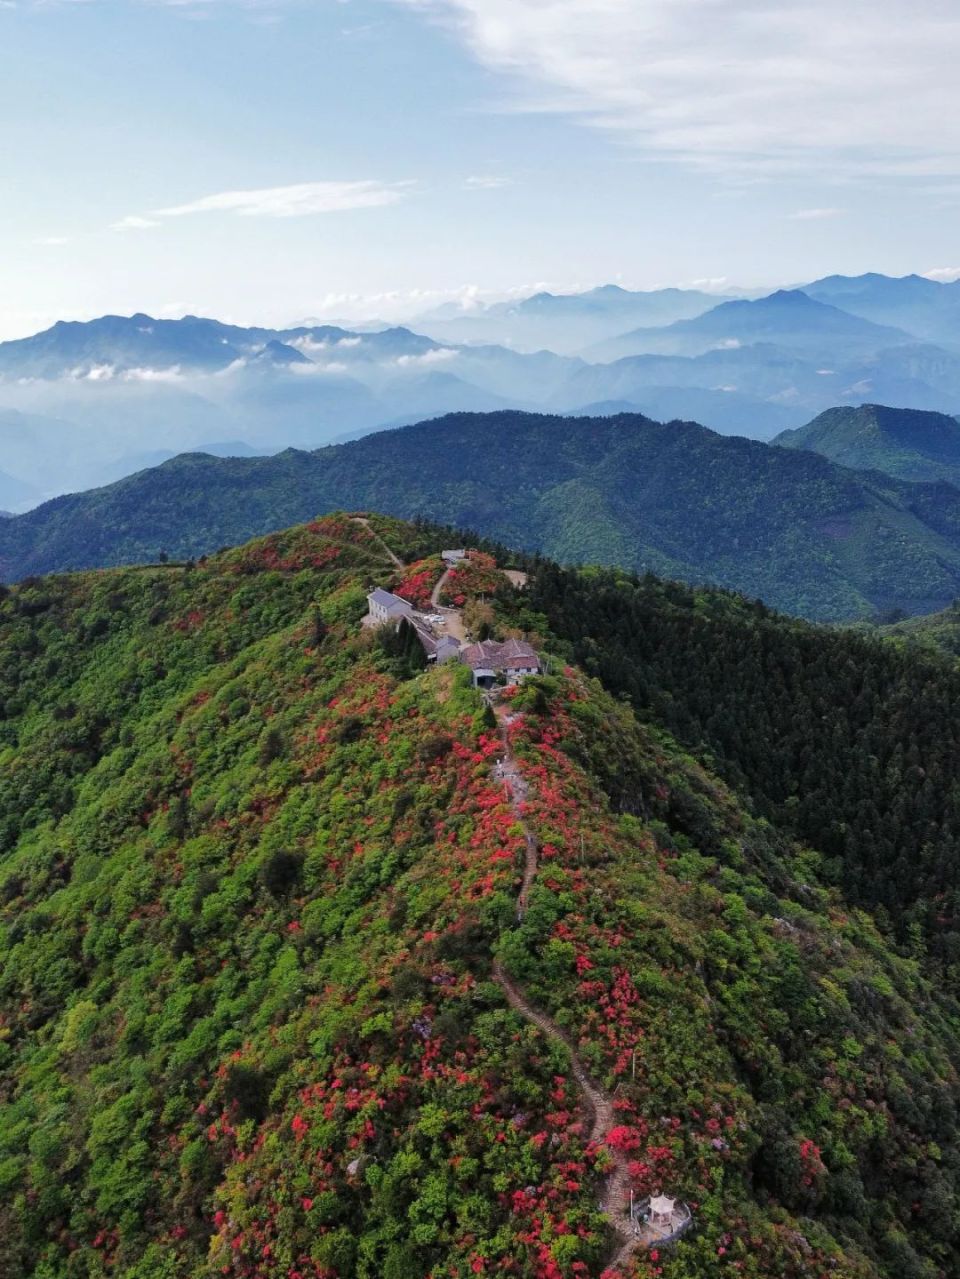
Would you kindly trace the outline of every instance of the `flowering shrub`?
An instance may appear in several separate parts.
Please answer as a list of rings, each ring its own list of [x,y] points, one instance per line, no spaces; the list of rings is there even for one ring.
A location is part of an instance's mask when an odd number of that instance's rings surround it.
[[[441,602],[461,607],[469,600],[481,596],[492,597],[505,586],[506,580],[492,556],[476,550],[468,550],[466,558],[450,570],[441,595]]]
[[[430,607],[431,593],[445,570],[445,566],[439,556],[433,556],[417,561],[406,568],[400,581],[394,588],[394,593],[411,603],[416,608],[425,610]]]
[[[435,669],[402,683],[383,671],[357,624],[366,588],[390,575],[384,543],[426,555],[425,531],[337,515],[257,542],[187,571],[142,570],[67,577],[46,583],[46,607],[21,610],[21,588],[0,602],[0,1085],[0,1177],[8,1210],[0,1250],[3,1274],[185,1279],[464,1279],[473,1274],[572,1279],[602,1274],[617,1249],[597,1206],[613,1156],[627,1163],[623,1195],[675,1194],[693,1208],[696,1228],[675,1247],[637,1252],[619,1278],[890,1279],[901,1274],[954,1273],[952,1120],[958,1102],[949,1003],[858,914],[820,887],[793,847],[747,813],[732,794],[573,668],[515,691],[507,733],[526,787],[522,820],[537,839],[538,869],[520,922],[516,902],[526,854],[525,832],[494,769],[504,747],[461,667]],[[605,1141],[591,1141],[591,1119],[567,1049],[509,1007],[492,965],[493,955],[562,1031],[612,1102]],[[474,581],[491,567],[472,557]]]

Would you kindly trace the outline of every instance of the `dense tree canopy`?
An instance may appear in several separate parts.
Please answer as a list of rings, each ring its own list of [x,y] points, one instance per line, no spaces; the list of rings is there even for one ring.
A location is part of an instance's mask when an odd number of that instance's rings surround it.
[[[718,592],[696,591],[678,584],[602,571],[576,572],[543,563],[533,577],[528,604],[542,611],[554,633],[569,641],[571,655],[611,690],[626,695],[641,712],[705,754],[762,814],[816,848],[825,857],[825,871],[850,900],[895,920],[903,937],[915,925],[960,982],[960,718],[960,673],[947,657],[846,630],[817,628],[773,614],[765,606]]]
[[[832,886],[858,844],[816,853],[792,841],[787,823],[814,820],[779,794],[812,736],[801,711],[848,694],[882,767],[916,697],[931,725],[903,769],[948,763],[931,735],[950,669],[877,644],[787,623],[734,598],[534,564],[527,592],[498,588],[492,618],[498,633],[538,634],[550,673],[513,694],[508,736],[527,789],[522,819],[539,844],[540,867],[521,921],[515,907],[526,837],[495,770],[504,748],[463,666],[421,670],[404,631],[385,639],[360,630],[368,587],[402,582],[383,545],[412,562],[439,550],[450,534],[376,518],[367,526],[336,515],[197,563],[30,580],[0,600],[0,1271],[46,1279],[469,1279],[478,1273],[554,1279],[599,1275],[612,1252],[596,1197],[613,1150],[629,1152],[632,1189],[676,1193],[692,1206],[697,1227],[671,1252],[640,1252],[631,1264],[637,1278],[928,1279],[958,1271],[959,1015],[955,999]],[[616,1104],[618,1123],[593,1143],[567,1050],[507,1004],[494,959],[563,1032]],[[845,720],[827,720],[815,773],[824,807],[844,811]],[[738,683],[745,719],[719,753],[734,634],[755,684]],[[712,741],[733,790],[664,731]],[[614,692],[634,697],[646,720],[567,660],[575,647]],[[769,777],[759,768],[794,714],[800,725]],[[754,774],[761,819],[737,793]],[[750,726],[766,724],[765,751],[747,752]]]

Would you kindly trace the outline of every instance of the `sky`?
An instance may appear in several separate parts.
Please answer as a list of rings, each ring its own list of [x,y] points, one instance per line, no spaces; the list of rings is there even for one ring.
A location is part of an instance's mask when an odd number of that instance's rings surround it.
[[[546,287],[566,292],[612,281],[631,288],[793,285],[831,272],[960,275],[960,75],[960,6],[949,0],[474,0],[0,0],[0,338],[26,335],[55,321],[107,313],[206,314],[244,324],[407,317],[449,300],[465,306]]]

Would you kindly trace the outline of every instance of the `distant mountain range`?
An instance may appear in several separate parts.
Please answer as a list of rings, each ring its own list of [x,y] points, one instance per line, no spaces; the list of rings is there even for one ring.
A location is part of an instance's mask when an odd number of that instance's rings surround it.
[[[920,338],[937,343],[960,344],[960,280],[949,283],[934,281],[916,274],[894,279],[874,272],[856,277],[830,276],[805,286],[804,291],[811,297],[872,321],[904,329]]]
[[[949,415],[869,404],[856,407],[841,407],[826,411],[804,427],[783,432],[772,443],[788,448],[812,450],[843,465],[861,469],[875,469],[901,479],[917,481],[946,481],[960,488],[960,420]]]
[[[919,484],[847,469],[813,452],[720,436],[692,423],[660,424],[633,414],[590,419],[499,412],[487,415],[459,414],[308,453],[289,450],[270,458],[222,458],[188,454],[99,490],[57,499],[0,526],[0,577],[10,580],[30,573],[148,561],[164,550],[174,557],[194,557],[268,530],[336,509],[375,509],[408,518],[422,516],[468,528],[570,562],[612,564],[731,587],[790,612],[821,620],[865,617],[899,608],[908,613],[933,612],[960,594],[960,491],[946,484]]]
[[[606,285],[581,293],[560,295],[543,291],[519,300],[499,303],[466,311],[451,303],[415,318],[414,327],[441,341],[456,343],[482,343],[502,345],[527,353],[545,349],[568,354],[580,353],[588,346],[617,336],[632,328],[665,325],[704,314],[725,298],[705,291],[670,288],[643,292],[629,291],[615,285]]]
[[[726,301],[703,314],[659,328],[640,328],[588,350],[587,355],[599,360],[610,360],[637,354],[700,355],[712,350],[771,343],[820,360],[830,358],[840,350],[847,359],[866,356],[884,348],[913,342],[911,335],[897,328],[877,324],[816,300],[799,290],[780,290],[763,299]]]
[[[726,298],[695,290],[664,289],[639,294],[612,285],[569,296],[546,293],[465,313],[444,307],[420,318],[424,333],[396,325],[355,331],[338,325],[303,324],[282,328],[244,327],[195,316],[166,321],[142,313],[57,324],[40,334],[0,344],[0,470],[23,488],[8,501],[19,509],[46,496],[103,484],[159,457],[235,442],[241,451],[270,454],[290,446],[308,449],[455,411],[488,412],[511,409],[569,414],[612,404],[656,418],[693,418],[722,433],[764,439],[803,425],[828,407],[873,403],[952,414],[960,411],[960,286],[911,277],[833,277],[767,296]]]

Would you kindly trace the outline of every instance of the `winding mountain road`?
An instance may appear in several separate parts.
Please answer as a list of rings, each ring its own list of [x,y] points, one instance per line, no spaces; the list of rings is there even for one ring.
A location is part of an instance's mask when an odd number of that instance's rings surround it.
[[[570,1058],[571,1069],[590,1119],[590,1141],[602,1145],[615,1123],[615,1114],[611,1097],[590,1075],[583,1064],[570,1037],[545,1013],[533,1005],[497,958],[493,965],[493,974],[512,1008],[549,1038],[563,1045]],[[618,1238],[617,1248],[606,1269],[618,1269],[628,1263],[632,1255],[646,1240],[636,1233],[629,1212],[630,1177],[628,1157],[625,1152],[607,1147],[613,1162],[601,1197],[601,1210],[608,1218]],[[525,820],[523,806],[527,796],[527,784],[521,773],[509,741],[507,708],[500,704],[495,711],[505,754],[497,773],[509,795],[511,806],[524,833],[525,843],[524,873],[518,897],[518,920],[522,919],[538,869],[538,845]]]

